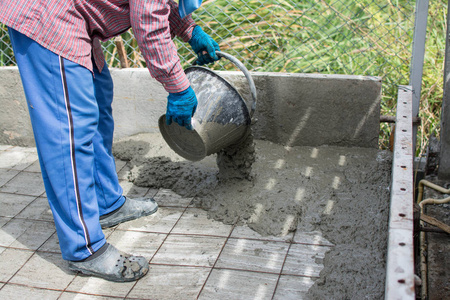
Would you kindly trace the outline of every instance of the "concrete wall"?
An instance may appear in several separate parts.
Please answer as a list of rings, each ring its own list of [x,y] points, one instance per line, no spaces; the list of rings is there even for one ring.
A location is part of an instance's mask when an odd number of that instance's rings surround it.
[[[253,127],[256,137],[289,146],[303,145],[308,146],[331,145],[354,147],[377,147],[381,96],[381,78],[375,77],[332,75],[272,73],[251,73],[257,88],[258,98],[255,116],[256,122]],[[160,84],[150,77],[147,69],[111,69],[115,85],[113,111],[116,123],[115,138],[120,138],[142,132],[159,132],[157,123],[159,116],[165,113],[167,94]],[[27,107],[17,68],[4,66],[0,71],[0,144],[7,144],[29,146],[34,144],[31,127],[28,116]],[[246,80],[241,72],[217,72],[223,77],[230,81],[246,99],[251,99]]]

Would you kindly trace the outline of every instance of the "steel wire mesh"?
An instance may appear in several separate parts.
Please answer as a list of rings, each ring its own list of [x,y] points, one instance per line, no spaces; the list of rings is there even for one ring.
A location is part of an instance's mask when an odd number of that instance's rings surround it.
[[[383,76],[383,97],[394,99],[398,85],[408,84],[413,33],[415,1],[395,0],[318,0],[314,1],[306,0],[243,0],[238,2],[227,0],[206,0],[193,16],[196,22],[218,42],[222,51],[227,52],[242,61],[249,70],[265,72],[291,72]],[[122,37],[130,67],[145,67],[145,62],[140,53],[139,48],[131,30],[122,34]],[[5,26],[0,24],[0,65],[7,66],[16,64]],[[113,67],[119,67],[120,63],[114,39],[103,43],[107,63]],[[187,44],[175,39],[183,67],[187,67],[195,61],[195,55]],[[234,65],[221,61],[210,67],[216,70],[233,70]]]

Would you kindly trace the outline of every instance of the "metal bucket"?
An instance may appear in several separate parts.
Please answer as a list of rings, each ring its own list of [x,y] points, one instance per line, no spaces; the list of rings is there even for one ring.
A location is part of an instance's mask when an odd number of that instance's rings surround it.
[[[192,119],[192,124],[193,130],[189,130],[181,126],[174,122],[170,125],[166,125],[166,119],[165,115],[160,116],[158,124],[161,134],[169,146],[178,154],[184,158],[193,161],[198,161],[209,155],[217,152],[231,145],[239,143],[246,135],[249,131],[252,117],[256,107],[256,89],[253,80],[244,65],[234,57],[228,54],[222,52],[216,51],[218,56],[226,58],[232,62],[243,72],[247,79],[253,99],[249,109],[243,98],[231,84],[208,68],[195,66],[186,69],[185,72],[197,97],[198,103],[197,109]]]

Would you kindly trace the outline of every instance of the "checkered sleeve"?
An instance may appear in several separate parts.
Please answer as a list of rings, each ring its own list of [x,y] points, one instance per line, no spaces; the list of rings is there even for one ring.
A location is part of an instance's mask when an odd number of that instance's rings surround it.
[[[186,16],[185,18],[181,18],[178,11],[178,4],[173,1],[174,0],[169,0],[168,4],[169,4],[171,12],[169,16],[169,20],[171,31],[172,38],[175,36],[177,36],[183,40],[184,42],[188,42],[192,36],[192,30],[196,25],[190,15]]]
[[[176,47],[172,40],[172,35],[179,35],[183,40],[188,39],[194,26],[191,18],[181,19],[178,14],[177,9],[175,15],[173,10],[176,5],[172,0],[153,0],[130,0],[130,19],[133,30],[139,46],[151,75],[162,84],[167,91],[172,93],[183,91],[189,87],[189,82],[181,66]]]

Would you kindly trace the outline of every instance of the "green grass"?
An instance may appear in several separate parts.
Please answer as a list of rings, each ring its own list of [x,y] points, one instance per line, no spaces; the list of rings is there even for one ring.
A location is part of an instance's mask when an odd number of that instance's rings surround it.
[[[219,43],[222,50],[239,58],[251,71],[278,72],[293,72],[335,74],[350,74],[382,77],[383,89],[381,108],[382,114],[395,116],[397,86],[408,84],[409,78],[415,7],[414,1],[400,0],[317,0],[313,1],[297,0],[280,1],[268,0],[244,0],[237,2],[226,0],[205,0],[202,6],[194,15],[195,21]],[[417,155],[425,150],[429,134],[434,133],[439,136],[439,122],[442,98],[442,83],[446,28],[447,0],[430,1],[425,63],[424,68],[420,115],[422,119],[422,125],[419,130]],[[122,35],[131,67],[145,67],[145,63],[137,49],[137,44],[130,31]],[[183,67],[191,65],[195,58],[188,45],[176,40]],[[3,44],[9,40],[0,29],[0,65],[8,65],[13,63],[4,58],[12,54]],[[109,42],[105,44],[107,62],[114,67],[119,66],[114,43]],[[387,148],[391,129],[388,124],[380,124],[380,148]],[[234,70],[234,65],[221,62],[210,67],[219,70]]]

